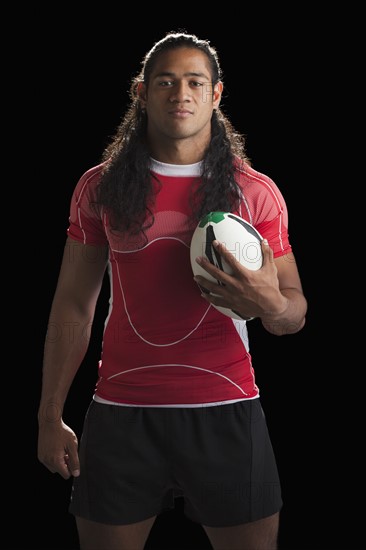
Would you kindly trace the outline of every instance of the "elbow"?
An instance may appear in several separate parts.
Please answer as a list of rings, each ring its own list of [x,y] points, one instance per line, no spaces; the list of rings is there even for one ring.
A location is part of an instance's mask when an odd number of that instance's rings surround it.
[[[307,302],[302,294],[297,294],[297,300],[288,300],[287,306],[286,310],[276,317],[275,318],[271,317],[262,318],[262,323],[265,329],[272,334],[277,336],[281,336],[295,334],[301,331],[304,327],[306,322],[307,306]]]
[[[299,322],[283,322],[278,321],[268,322],[262,322],[262,324],[267,331],[268,332],[276,336],[284,336],[288,335],[295,334],[301,331],[305,325],[306,319],[305,317]]]
[[[279,335],[288,335],[295,334],[299,332],[304,328],[306,321],[306,317],[304,316],[300,322],[294,323],[289,323],[284,325],[283,329],[284,329],[282,333]]]

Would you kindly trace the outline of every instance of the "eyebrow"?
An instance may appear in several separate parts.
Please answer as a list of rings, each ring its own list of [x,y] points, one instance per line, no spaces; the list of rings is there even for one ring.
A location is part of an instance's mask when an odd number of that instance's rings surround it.
[[[184,77],[191,76],[200,77],[208,79],[210,78],[207,75],[207,74],[200,72],[188,72],[183,74]],[[164,71],[165,72],[158,73],[158,74],[154,76],[154,78],[167,77],[174,77],[177,75],[176,74],[172,72]]]

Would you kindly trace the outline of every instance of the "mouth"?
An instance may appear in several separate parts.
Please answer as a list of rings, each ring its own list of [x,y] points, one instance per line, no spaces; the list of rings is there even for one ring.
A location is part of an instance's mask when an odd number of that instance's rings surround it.
[[[187,118],[187,117],[192,115],[193,114],[191,111],[183,109],[175,109],[177,110],[170,111],[167,113],[171,116],[175,118]]]

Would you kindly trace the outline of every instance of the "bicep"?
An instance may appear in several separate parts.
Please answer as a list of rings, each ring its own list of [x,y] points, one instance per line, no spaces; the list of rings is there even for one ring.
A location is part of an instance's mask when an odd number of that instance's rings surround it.
[[[61,300],[65,303],[70,302],[81,309],[87,309],[94,308],[101,289],[108,260],[108,247],[83,244],[68,237],[66,241],[59,276],[55,296],[55,300]]]
[[[301,281],[298,269],[295,258],[292,252],[276,258],[274,260],[277,270],[277,274],[279,282],[279,286],[280,290],[289,289],[295,289],[302,293],[303,293]]]

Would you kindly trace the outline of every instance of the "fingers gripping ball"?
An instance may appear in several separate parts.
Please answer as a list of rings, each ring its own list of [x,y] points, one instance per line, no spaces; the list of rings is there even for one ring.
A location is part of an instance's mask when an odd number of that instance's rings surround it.
[[[257,270],[261,268],[263,261],[263,256],[261,246],[262,237],[258,231],[248,222],[236,215],[229,212],[214,211],[208,214],[199,222],[192,236],[190,248],[190,258],[192,269],[194,275],[200,275],[213,282],[221,283],[215,279],[195,261],[198,256],[206,257],[213,264],[230,275],[232,271],[230,267],[217,252],[212,243],[216,240],[224,244],[227,250],[231,252],[240,263],[249,270]],[[214,305],[214,307],[222,313],[235,319],[243,319],[239,314],[230,309]]]

